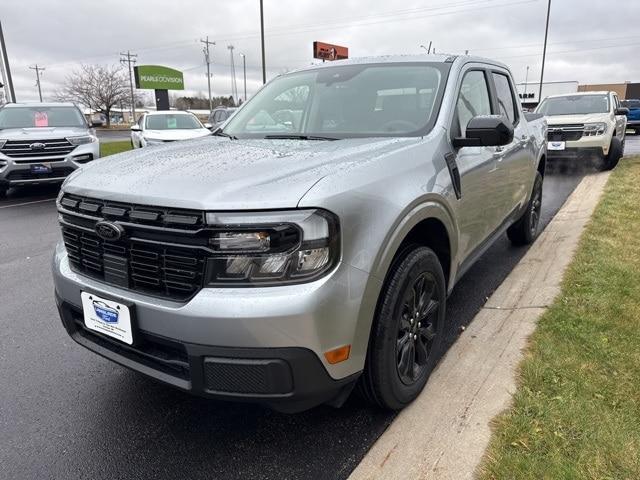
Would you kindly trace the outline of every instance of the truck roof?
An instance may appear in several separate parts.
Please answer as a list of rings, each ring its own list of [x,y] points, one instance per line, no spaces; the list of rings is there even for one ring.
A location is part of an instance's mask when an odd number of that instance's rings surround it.
[[[493,65],[508,69],[506,65],[501,62],[479,56],[467,55],[444,54],[434,54],[390,55],[363,57],[359,57],[322,63],[300,68],[293,71],[304,71],[316,69],[327,68],[334,66],[371,64],[390,63],[423,63],[427,62],[442,63],[451,63],[455,62],[466,63],[475,62]]]
[[[75,103],[69,102],[22,102],[20,103],[8,103],[3,106],[3,108],[8,108],[29,107],[37,106],[46,107],[76,107]]]
[[[550,95],[546,98],[553,98],[571,96],[592,95],[606,95],[612,92],[609,91],[580,91],[578,92],[559,94]]]

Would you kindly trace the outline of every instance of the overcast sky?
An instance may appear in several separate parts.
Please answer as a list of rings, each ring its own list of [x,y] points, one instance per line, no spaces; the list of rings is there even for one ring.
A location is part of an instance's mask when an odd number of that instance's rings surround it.
[[[138,64],[160,64],[183,70],[188,93],[206,93],[206,74],[200,39],[207,36],[218,44],[213,48],[213,90],[216,95],[230,95],[231,87],[229,44],[235,45],[238,88],[242,94],[242,60],[238,53],[246,53],[249,95],[261,84],[258,0],[209,1],[201,0],[101,0],[1,0],[0,11],[18,101],[37,100],[35,73],[27,67],[37,64],[46,67],[42,80],[43,96],[50,97],[67,74],[82,63],[118,64],[119,52],[128,50],[138,54]],[[432,41],[437,53],[472,53],[502,60],[510,66],[517,82],[524,81],[527,67],[530,81],[539,78],[547,0],[450,0],[389,2],[380,0],[325,0],[318,2],[299,0],[264,0],[268,77],[312,63],[312,41],[318,40],[349,46],[351,57],[401,53],[421,53],[420,45]],[[640,81],[640,28],[640,0],[553,0],[545,81],[575,80],[585,83]]]

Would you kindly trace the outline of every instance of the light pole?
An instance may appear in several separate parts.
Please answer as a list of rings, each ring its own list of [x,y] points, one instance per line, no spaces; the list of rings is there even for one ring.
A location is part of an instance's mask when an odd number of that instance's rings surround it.
[[[262,58],[262,62],[263,84],[267,83],[266,82],[266,74],[265,51],[264,28],[264,19],[263,4],[263,0],[260,0],[260,12],[261,34],[261,40]]]
[[[528,83],[529,66],[526,67],[525,83],[524,92],[524,97],[526,101],[526,97],[528,84],[527,81]]]
[[[549,25],[550,14],[551,4],[551,0],[548,0],[548,6],[546,20],[545,37],[544,42],[542,63],[539,92],[538,103],[542,102],[542,89],[544,76],[544,72],[546,56],[547,44]]]
[[[429,46],[428,48],[424,45],[420,45],[420,48],[423,48],[426,52],[427,50],[427,54],[430,54],[432,45],[432,41],[429,42]]]
[[[244,102],[248,101],[247,100],[247,92],[246,73],[246,56],[244,53],[240,53],[241,56],[243,60],[243,68],[244,88]]]

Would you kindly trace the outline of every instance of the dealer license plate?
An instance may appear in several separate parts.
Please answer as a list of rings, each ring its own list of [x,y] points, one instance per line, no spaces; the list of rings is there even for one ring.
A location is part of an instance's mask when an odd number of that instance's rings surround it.
[[[128,306],[114,301],[102,298],[87,292],[81,292],[81,296],[85,326],[89,329],[107,336],[112,337],[129,345],[133,345],[133,331],[131,319],[131,313]]]
[[[565,142],[563,141],[550,141],[552,142],[548,142],[548,150],[558,151],[562,151],[565,150]]]

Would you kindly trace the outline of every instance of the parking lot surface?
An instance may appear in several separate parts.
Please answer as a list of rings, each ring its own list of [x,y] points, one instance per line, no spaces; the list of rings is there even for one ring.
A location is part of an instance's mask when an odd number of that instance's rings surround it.
[[[0,200],[0,380],[0,478],[171,478],[265,478],[346,478],[376,439],[392,421],[395,415],[366,406],[354,395],[342,409],[322,407],[297,415],[282,415],[255,405],[231,404],[199,399],[159,384],[109,362],[75,344],[64,331],[55,308],[50,270],[50,256],[59,236],[54,200],[56,188],[34,189],[11,191],[7,199]],[[459,283],[448,302],[448,344],[455,342],[461,327],[469,324],[486,300],[523,256],[527,248],[513,248],[505,238],[495,244]],[[546,226],[587,171],[556,172],[552,169],[545,179],[542,224]],[[639,139],[626,142],[632,151],[640,146]]]

